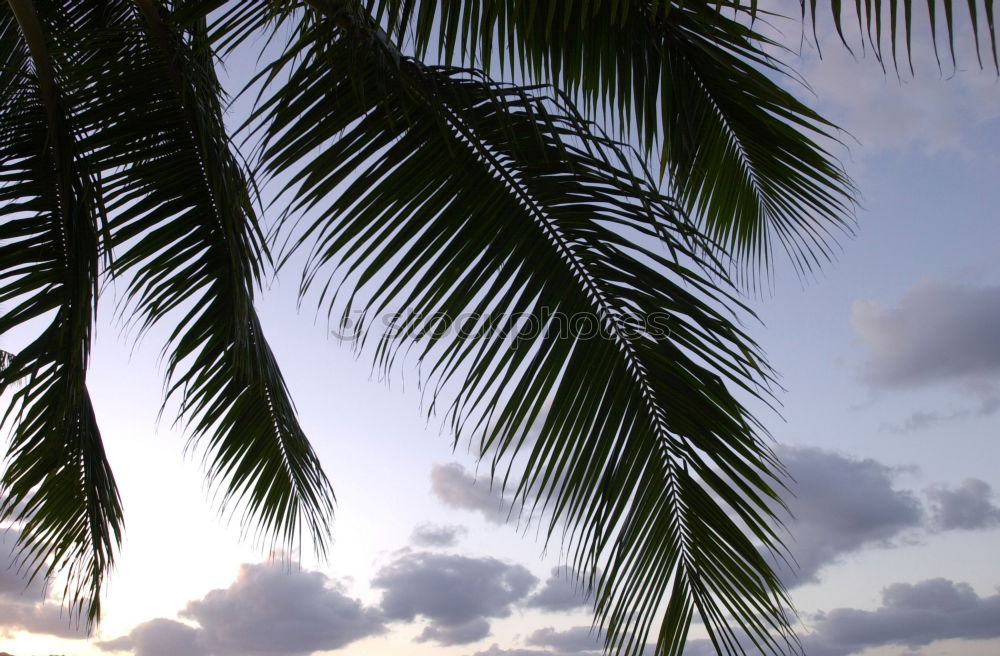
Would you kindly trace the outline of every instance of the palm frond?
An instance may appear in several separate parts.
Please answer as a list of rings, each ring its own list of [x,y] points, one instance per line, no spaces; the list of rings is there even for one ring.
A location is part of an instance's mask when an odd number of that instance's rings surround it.
[[[847,34],[852,30],[844,24],[856,22],[858,38],[853,44],[858,51],[870,49],[876,60],[884,65],[890,61],[898,72],[900,63],[904,63],[912,74],[914,70],[913,57],[915,32],[919,39],[928,27],[931,45],[940,70],[943,59],[958,68],[961,55],[970,53],[956,53],[956,36],[972,36],[972,45],[979,69],[991,65],[996,74],[1000,74],[1000,48],[997,43],[996,26],[996,10],[994,0],[970,0],[966,3],[954,3],[950,0],[926,0],[926,4],[909,0],[895,0],[888,2],[877,0],[857,0],[853,3],[831,1],[828,8],[821,7],[819,0],[801,0],[803,22],[812,25],[814,38],[819,45],[817,30],[824,20],[830,19],[844,45],[851,50],[852,40]],[[956,10],[955,4],[963,6],[963,10]]]
[[[22,523],[17,544],[22,567],[29,579],[62,575],[72,616],[85,614],[89,624],[99,618],[102,584],[113,563],[122,535],[122,508],[85,383],[97,291],[101,214],[98,183],[82,155],[72,103],[50,50],[48,14],[40,18],[32,2],[24,0],[0,6],[0,92],[3,110],[0,154],[0,303],[10,308],[0,316],[0,335],[33,321],[47,322],[37,337],[11,357],[0,372],[0,389],[13,397],[3,416],[12,433],[0,486],[0,519]]]
[[[535,498],[549,514],[548,537],[560,535],[575,570],[597,580],[596,617],[607,630],[607,649],[620,654],[639,654],[650,631],[656,635],[658,654],[680,654],[695,612],[702,618],[720,652],[740,653],[740,629],[765,651],[795,650],[796,643],[782,610],[788,598],[757,547],[781,549],[770,504],[777,500],[781,467],[758,434],[759,426],[727,389],[727,383],[766,399],[769,374],[752,342],[718,306],[741,308],[712,254],[713,246],[697,234],[676,203],[659,193],[650,175],[633,173],[636,157],[581,117],[565,95],[495,82],[473,70],[423,65],[392,47],[374,21],[351,5],[317,2],[292,21],[299,26],[288,49],[261,77],[269,85],[252,123],[260,128],[263,168],[287,181],[293,212],[307,218],[291,240],[293,250],[314,244],[302,286],[319,291],[321,303],[359,313],[362,344],[373,338],[375,361],[388,370],[410,349],[417,351],[432,407],[448,395],[447,416],[457,439],[478,436],[480,452],[506,482],[513,473],[522,505]],[[559,333],[558,317],[590,317],[601,330],[601,335]],[[541,332],[503,329],[506,316],[532,319]],[[385,313],[398,313],[398,321],[382,333]],[[540,421],[542,426],[530,445],[527,432]],[[668,331],[656,322],[669,314]]]
[[[92,46],[105,49],[96,68],[79,72],[90,77],[95,95],[91,106],[93,126],[112,114],[115,122],[92,132],[88,145],[105,174],[104,184],[114,249],[113,272],[126,281],[128,302],[142,330],[167,320],[174,324],[167,347],[167,398],[179,400],[178,415],[196,441],[205,442],[207,475],[220,488],[223,507],[244,509],[244,527],[252,523],[263,537],[291,546],[304,528],[320,554],[325,553],[333,511],[334,493],[298,420],[288,390],[254,309],[255,290],[270,259],[252,200],[249,182],[228,140],[221,110],[221,91],[204,21],[175,23],[176,4],[139,0],[113,22]]]
[[[410,45],[419,56],[432,50],[446,63],[457,61],[470,66],[495,67],[532,80],[554,82],[583,102],[590,115],[601,115],[628,136],[636,136],[647,149],[659,148],[659,159],[679,200],[736,262],[738,272],[758,275],[770,266],[776,244],[785,249],[800,272],[807,272],[833,256],[837,237],[852,231],[853,187],[836,160],[822,143],[836,138],[835,128],[778,83],[782,79],[797,83],[784,66],[767,51],[781,48],[753,29],[753,20],[765,13],[750,2],[614,2],[607,0],[555,0],[545,3],[468,0],[417,2],[413,0],[371,0],[368,4],[398,42]]]

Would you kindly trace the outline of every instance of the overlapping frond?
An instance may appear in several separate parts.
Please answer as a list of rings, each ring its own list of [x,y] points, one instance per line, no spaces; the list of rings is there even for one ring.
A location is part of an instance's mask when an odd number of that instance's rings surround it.
[[[628,135],[635,135],[647,149],[659,148],[659,160],[678,199],[738,264],[737,270],[756,281],[760,269],[769,267],[775,244],[785,249],[801,273],[832,257],[837,237],[852,230],[853,186],[824,144],[835,136],[835,128],[776,82],[795,79],[767,50],[780,48],[752,28],[757,4],[734,2],[616,2],[608,0],[555,0],[546,3],[467,0],[423,1],[407,0],[370,0],[369,5],[396,40],[411,45],[417,53],[432,52],[447,62],[458,61],[488,69],[493,65],[530,79],[555,82]]]
[[[3,416],[5,426],[12,429],[0,485],[0,519],[20,523],[18,550],[21,567],[28,577],[62,575],[72,616],[85,615],[89,623],[99,618],[101,588],[122,537],[122,509],[85,382],[97,292],[101,217],[100,192],[96,177],[84,158],[72,106],[74,100],[52,55],[47,27],[31,1],[0,5],[0,91],[3,121],[0,131],[0,302],[6,310],[0,316],[0,335],[20,326],[44,324],[36,338],[5,360],[0,373],[0,390],[12,399]]]
[[[289,547],[304,529],[322,554],[330,538],[334,494],[299,423],[290,396],[253,306],[254,293],[270,260],[253,206],[248,181],[228,142],[220,107],[223,100],[203,22],[171,23],[175,4],[124,0],[32,3],[26,0],[3,6],[2,133],[2,213],[0,217],[0,334],[41,319],[50,322],[37,339],[16,353],[2,372],[2,387],[13,399],[4,416],[14,432],[1,482],[6,499],[0,517],[19,522],[24,565],[29,576],[65,575],[69,603],[93,622],[100,616],[100,585],[110,569],[122,528],[121,507],[84,381],[96,301],[105,270],[123,281],[129,310],[142,331],[164,321],[173,322],[166,348],[168,398],[176,401],[180,419],[195,440],[205,443],[207,474],[218,485],[225,507],[244,510],[242,526]]]
[[[142,330],[165,320],[174,324],[166,350],[168,397],[179,399],[178,416],[196,441],[205,441],[208,476],[220,486],[224,505],[243,508],[262,535],[290,547],[303,527],[322,553],[328,542],[334,501],[330,485],[299,422],[285,383],[254,309],[254,293],[269,256],[253,205],[248,180],[229,143],[221,111],[222,95],[203,21],[173,23],[174,3],[139,0],[126,17],[111,25],[96,47],[106,51],[91,74],[95,90],[93,124],[114,111],[115,124],[93,132],[88,145],[106,173],[104,186],[111,218],[109,227],[115,249],[114,272],[127,282],[127,298]]]
[[[411,348],[419,357],[432,407],[448,395],[448,417],[458,439],[476,436],[483,457],[491,457],[498,477],[512,474],[522,503],[536,498],[551,519],[548,536],[559,536],[574,569],[597,583],[596,612],[613,653],[638,654],[651,633],[659,654],[680,654],[694,613],[701,617],[721,653],[739,653],[738,632],[750,634],[761,649],[778,652],[796,647],[782,610],[787,598],[758,547],[781,548],[771,526],[781,467],[758,435],[758,426],[727,389],[727,383],[767,397],[768,373],[751,341],[719,307],[741,307],[730,292],[706,242],[648,176],[634,171],[628,152],[578,115],[564,95],[494,82],[480,73],[458,68],[426,66],[395,51],[372,20],[349,5],[318,1],[293,21],[299,26],[287,51],[262,77],[271,81],[257,114],[264,169],[287,180],[292,211],[306,217],[291,243],[313,253],[303,283],[333,307],[341,297],[380,366],[388,369]],[[565,319],[588,322],[593,331],[559,324]],[[382,323],[388,312],[397,313],[388,331]],[[527,431],[541,424],[532,443]]]

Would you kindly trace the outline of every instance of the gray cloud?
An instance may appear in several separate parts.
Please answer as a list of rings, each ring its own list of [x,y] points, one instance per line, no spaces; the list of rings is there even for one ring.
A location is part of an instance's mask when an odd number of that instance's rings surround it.
[[[809,656],[855,656],[869,649],[894,646],[912,650],[942,640],[977,640],[1000,638],[1000,594],[980,598],[969,585],[938,578],[914,584],[898,583],[887,586],[882,593],[882,605],[874,610],[839,608],[811,616],[812,632],[800,635],[803,653]],[[685,646],[685,656],[715,656],[716,652],[708,640],[690,640]],[[757,652],[743,635],[739,640],[749,654]]]
[[[443,646],[461,645],[476,642],[490,635],[490,625],[488,621],[480,616],[461,624],[451,626],[434,623],[428,625],[416,639],[417,642],[436,642]]]
[[[781,447],[778,453],[795,482],[791,486],[794,496],[786,498],[792,516],[785,523],[792,537],[786,541],[797,563],[794,571],[780,561],[774,565],[789,587],[818,581],[820,571],[845,555],[867,547],[888,545],[905,530],[918,527],[922,519],[921,507],[913,494],[894,488],[894,470],[872,459],[857,459],[812,447]]]
[[[135,656],[165,656],[169,654],[186,654],[186,650],[196,649],[195,656],[299,656],[323,650],[338,649],[363,638],[382,633],[385,629],[379,610],[363,606],[359,600],[346,596],[343,586],[318,572],[295,569],[279,563],[243,564],[236,581],[228,588],[213,590],[200,600],[190,601],[180,615],[198,623],[198,628],[161,618],[138,625],[126,636],[110,641],[98,642],[97,646],[106,651],[135,650]]]
[[[450,547],[456,545],[461,537],[465,535],[467,531],[464,527],[457,525],[441,525],[429,523],[422,523],[414,528],[410,538],[411,544],[421,547]]]
[[[549,577],[540,589],[525,601],[524,606],[539,609],[545,612],[558,612],[571,611],[589,606],[589,597],[573,569],[565,566],[560,566],[552,569]]]
[[[970,418],[991,416],[1000,409],[1000,392],[992,382],[981,380],[969,380],[957,386],[956,390],[967,400],[972,401],[974,405],[954,409],[947,411],[937,411],[918,410],[912,413],[901,422],[896,424],[884,424],[882,428],[891,432],[902,434],[926,429],[945,422]]]
[[[489,649],[476,652],[473,656],[563,656],[547,650],[521,649],[503,649],[498,644],[494,643]],[[573,656],[592,656],[589,654],[579,654]]]
[[[826,651],[821,653],[838,656],[852,654],[874,647],[890,645],[902,645],[913,649],[939,640],[952,639],[976,640],[1000,637],[1000,594],[980,598],[969,585],[939,578],[913,584],[897,583],[883,589],[882,606],[873,611],[841,608],[817,616],[813,621],[814,631],[809,640]]]
[[[170,619],[158,618],[138,625],[127,635],[116,639],[97,643],[102,650],[115,652],[130,651],[136,656],[209,656],[209,653],[201,643],[201,633],[198,629]]]
[[[562,631],[549,627],[539,629],[530,634],[525,641],[529,648],[521,648],[504,649],[494,643],[489,650],[476,652],[473,656],[604,656],[601,635],[590,626],[577,626]],[[646,644],[642,653],[650,656],[654,650],[651,645]],[[685,655],[694,654],[686,648]],[[716,652],[714,650],[710,653],[714,656]]]
[[[68,639],[84,639],[86,635],[79,622],[58,603],[48,600],[45,583],[41,575],[30,583],[20,569],[15,547],[19,534],[15,529],[0,530],[0,636],[9,636],[18,631],[41,634],[46,634]]]
[[[940,487],[932,488],[927,491],[931,507],[931,526],[938,530],[964,529],[968,530],[989,528],[1000,526],[1000,508],[992,503],[993,492],[990,484],[978,479],[967,479],[959,487],[953,488]]]
[[[920,410],[912,413],[906,417],[903,421],[896,423],[885,423],[879,429],[899,434],[903,434],[923,430],[952,419],[958,419],[962,417],[963,413],[956,411],[945,413],[937,411],[928,411]]]
[[[479,480],[458,463],[434,464],[430,476],[434,495],[445,504],[453,508],[478,512],[489,522],[499,524],[507,523],[509,516],[513,518],[510,512],[511,505],[503,496],[497,486],[491,486],[490,480]]]
[[[332,581],[320,572],[296,570],[274,564],[242,565],[236,582],[230,588],[211,591],[203,599],[190,602],[181,615],[196,621],[202,626],[206,639],[215,654],[306,654],[314,651],[336,649],[384,630],[379,614],[376,610],[364,607],[359,600],[347,597],[342,585]]]
[[[567,652],[559,652],[546,649],[545,650],[529,649],[503,649],[497,644],[493,644],[490,649],[476,652],[473,656],[603,656],[603,652],[598,650]]]
[[[874,301],[857,301],[852,308],[852,324],[868,348],[868,358],[863,369],[863,378],[875,387],[903,387],[943,381],[966,380],[995,375],[1000,371],[1000,340],[995,338],[1000,332],[1000,287],[976,288],[945,282],[923,282],[906,291],[895,307],[887,308]]]
[[[557,630],[552,627],[541,628],[531,633],[524,641],[528,648],[501,648],[498,644],[494,644],[487,650],[477,652],[472,656],[604,656],[603,641],[600,632],[589,626],[577,626],[563,630]],[[651,656],[655,650],[651,644],[646,644],[642,652],[643,656]],[[696,653],[685,648],[685,656]],[[715,655],[715,650],[703,653]]]
[[[537,579],[524,567],[494,559],[432,553],[406,553],[379,571],[371,583],[372,587],[383,590],[381,608],[387,620],[414,621],[418,616],[430,620],[429,629],[421,638],[451,644],[465,644],[485,637],[480,620],[510,616],[513,604],[523,599],[537,583]]]
[[[15,547],[20,533],[14,529],[0,530],[0,603],[7,602],[28,603],[33,604],[44,601],[46,597],[45,582],[39,577],[29,583],[18,565]]]
[[[600,633],[590,626],[578,626],[562,631],[558,631],[551,627],[539,629],[530,634],[526,640],[527,645],[553,648],[561,652],[602,652],[603,640]]]

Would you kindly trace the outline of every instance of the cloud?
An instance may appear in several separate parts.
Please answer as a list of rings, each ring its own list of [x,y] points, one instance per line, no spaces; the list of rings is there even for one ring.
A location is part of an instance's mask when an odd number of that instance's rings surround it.
[[[210,654],[200,642],[201,633],[198,629],[170,619],[159,618],[137,625],[128,635],[113,640],[96,643],[102,650],[115,652],[130,651],[136,656],[206,656]]]
[[[991,499],[993,495],[991,485],[979,479],[966,479],[959,487],[950,489],[945,487],[932,488],[927,491],[931,507],[931,526],[938,530],[964,529],[969,530],[990,528],[1000,526],[1000,508],[992,503]]]
[[[902,645],[912,649],[940,640],[953,639],[970,640],[1000,638],[1000,594],[980,598],[968,584],[937,578],[914,584],[898,583],[889,586],[883,590],[881,607],[873,611],[839,608],[817,616],[813,621],[814,633],[807,637],[808,642],[817,646],[817,653],[840,656],[857,653],[869,648],[891,645]]]
[[[872,459],[857,459],[812,447],[781,447],[777,452],[794,480],[791,488],[794,496],[785,497],[792,516],[784,521],[792,537],[786,542],[798,564],[794,571],[780,561],[774,565],[789,587],[818,581],[821,570],[847,554],[872,546],[886,546],[906,530],[920,526],[922,516],[921,507],[914,494],[894,488],[894,470]]]
[[[214,590],[200,600],[190,602],[181,615],[196,621],[202,626],[206,639],[215,654],[304,654],[320,650],[336,649],[384,630],[379,613],[346,596],[343,586],[314,571],[291,570],[276,563],[242,565],[236,582],[227,589]]]
[[[546,650],[545,651],[532,649],[502,649],[498,644],[494,643],[488,650],[478,651],[472,656],[559,656],[553,652]],[[590,654],[581,654],[577,656],[590,656]]]
[[[943,56],[944,70],[940,71],[934,56],[928,20],[919,11],[914,14],[914,45],[926,44],[913,50],[914,76],[903,61],[898,71],[893,71],[891,62],[886,62],[888,70],[884,72],[872,55],[870,48],[859,43],[855,17],[844,17],[845,31],[858,57],[843,47],[829,14],[819,20],[818,31],[823,57],[819,58],[807,51],[806,57],[793,59],[791,63],[800,69],[812,92],[804,100],[861,142],[856,152],[865,155],[886,151],[917,149],[929,154],[944,152],[967,156],[978,149],[972,128],[1000,116],[1000,96],[996,95],[995,77],[975,66],[976,56],[971,39],[959,39],[954,43],[959,62],[972,70],[951,70]],[[803,36],[798,2],[783,2],[778,9],[792,20],[778,22],[784,34],[776,37],[795,52],[803,43],[800,36],[810,43],[812,27]],[[844,2],[843,8],[850,14],[853,5]],[[957,30],[967,33],[968,25]],[[806,51],[815,49],[807,43]]]
[[[461,537],[465,535],[467,531],[464,527],[456,525],[441,525],[429,523],[422,523],[414,528],[410,538],[410,544],[421,547],[448,547],[455,546]]]
[[[874,387],[899,388],[945,381],[965,381],[967,385],[975,385],[977,380],[1000,373],[1000,340],[995,338],[1000,332],[1000,287],[975,288],[951,283],[928,281],[906,290],[896,307],[886,308],[874,301],[856,301],[852,310],[852,325],[868,347],[868,357],[862,372],[863,379]],[[995,410],[1000,401],[990,401],[984,398],[984,402]]]
[[[562,612],[574,610],[590,606],[588,596],[573,569],[565,566],[552,568],[550,576],[539,590],[525,601],[524,606],[541,610],[545,612]]]
[[[490,635],[490,623],[482,617],[478,617],[461,624],[450,626],[433,623],[427,626],[416,639],[417,642],[436,642],[443,646],[461,645],[476,642]]]
[[[476,652],[473,656],[604,656],[602,636],[590,626],[578,626],[559,631],[552,627],[541,628],[531,633],[524,641],[529,648],[520,648],[504,649],[494,643],[489,650]],[[650,656],[654,650],[648,643],[641,653]],[[685,656],[693,653],[685,649]],[[713,656],[716,652],[712,651]]]
[[[511,615],[512,605],[524,598],[538,581],[525,567],[490,558],[481,558],[435,553],[405,553],[379,571],[371,583],[372,587],[383,590],[381,609],[387,619],[410,622],[420,616],[431,622],[420,639],[435,640],[444,644],[464,644],[484,638],[483,622],[490,618],[502,618]]]
[[[134,650],[136,656],[156,656],[185,653],[189,649],[196,648],[195,656],[296,656],[337,649],[364,638],[382,633],[385,629],[381,613],[346,595],[343,585],[318,572],[291,568],[280,563],[242,564],[235,582],[229,588],[213,590],[199,600],[189,602],[179,615],[198,624],[196,628],[174,621],[160,618],[138,625],[127,636],[95,644],[105,651]]]
[[[19,631],[41,634],[46,634],[68,639],[84,639],[86,634],[72,614],[65,611],[61,604],[49,601],[43,578],[38,576],[30,584],[20,568],[15,547],[19,534],[15,529],[0,530],[0,636],[8,637]]]
[[[526,640],[527,645],[553,648],[562,652],[602,652],[603,640],[600,633],[590,626],[578,626],[562,631],[558,631],[551,627],[539,629],[530,634]]]
[[[910,651],[943,640],[980,640],[1000,637],[1000,594],[980,598],[969,585],[938,578],[914,584],[896,583],[883,588],[881,606],[874,610],[839,608],[811,616],[811,632],[799,634],[803,654],[810,656],[856,656],[870,649],[882,647],[905,647]],[[685,647],[684,656],[714,656],[717,652],[708,639],[689,640]],[[749,653],[757,653],[744,633],[737,638]]]
[[[34,604],[45,600],[46,594],[44,581],[39,577],[29,583],[19,567],[15,547],[20,534],[14,529],[0,530],[0,603],[7,602],[27,603]]]
[[[509,517],[516,517],[510,513],[511,505],[503,496],[497,486],[491,486],[490,481],[478,480],[461,465],[456,462],[446,464],[433,464],[430,476],[434,495],[445,504],[453,508],[478,512],[489,522],[499,524],[507,523]]]
[[[901,434],[922,430],[949,421],[971,418],[989,416],[1000,410],[1000,392],[992,382],[980,380],[970,380],[958,386],[957,390],[966,398],[975,402],[975,406],[952,409],[948,412],[919,410],[912,413],[899,424],[883,424],[882,429]]]
[[[603,656],[603,652],[599,650],[594,650],[570,652],[558,652],[550,650],[526,649],[503,649],[497,644],[493,644],[490,649],[476,652],[473,656]]]

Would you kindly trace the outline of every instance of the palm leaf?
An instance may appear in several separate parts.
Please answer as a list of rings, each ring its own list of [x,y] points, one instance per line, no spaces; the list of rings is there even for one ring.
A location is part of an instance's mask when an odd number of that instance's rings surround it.
[[[679,199],[723,249],[754,282],[771,263],[775,244],[784,248],[800,272],[808,272],[833,256],[837,236],[852,230],[853,186],[831,154],[821,144],[835,138],[835,128],[777,83],[790,78],[789,71],[767,51],[781,48],[748,26],[760,12],[755,3],[713,2],[635,2],[555,0],[546,3],[467,0],[420,2],[412,0],[374,0],[368,3],[399,42],[409,42],[419,56],[434,48],[441,60],[504,70],[539,82],[554,81],[626,135],[635,135],[648,149],[659,147],[660,163]]]
[[[494,82],[476,71],[424,65],[394,49],[371,19],[352,5],[313,2],[312,11],[284,16],[298,26],[288,50],[261,75],[268,88],[251,124],[260,128],[263,169],[288,181],[292,212],[308,218],[291,236],[292,251],[313,244],[303,290],[317,289],[324,304],[360,314],[361,345],[374,338],[373,357],[387,371],[411,348],[417,351],[432,408],[449,395],[447,415],[457,438],[477,436],[479,450],[505,482],[512,473],[522,505],[537,501],[549,514],[548,539],[560,534],[575,570],[597,584],[596,615],[606,629],[608,651],[637,655],[651,630],[661,654],[680,654],[694,613],[700,616],[720,651],[738,654],[740,629],[761,648],[779,652],[796,646],[782,610],[788,598],[757,547],[781,548],[771,523],[780,466],[758,435],[758,425],[726,389],[726,382],[766,399],[769,376],[749,338],[718,307],[740,307],[712,254],[714,246],[699,236],[674,202],[660,194],[650,176],[632,173],[635,156],[582,118],[564,95]],[[553,327],[560,316],[591,316],[605,336],[562,335]],[[497,329],[495,317],[529,317],[546,329],[539,334]],[[225,19],[232,25],[251,25],[237,9]],[[389,311],[402,315],[385,333],[381,320]],[[654,324],[661,314],[670,314],[669,333]],[[541,423],[535,442],[528,445],[528,430]],[[229,33],[219,37],[240,41],[247,35]]]
[[[890,61],[897,71],[902,60],[913,73],[913,32],[929,28],[932,48],[940,69],[942,65],[942,56],[956,68],[960,62],[955,49],[956,34],[972,37],[972,47],[979,67],[983,68],[991,61],[993,70],[1000,75],[1000,49],[997,42],[994,0],[969,0],[965,3],[955,3],[950,0],[926,0],[926,5],[912,0],[893,0],[884,3],[880,0],[855,0],[855,2],[830,2],[828,13],[842,42],[850,49],[851,45],[844,22],[857,22],[860,49],[870,48],[877,61],[883,64]],[[803,22],[812,23],[814,37],[819,44],[816,32],[826,12],[820,6],[818,0],[801,0]],[[955,4],[965,6],[956,13]],[[956,20],[961,20],[965,24],[956,25]],[[925,14],[927,19],[926,25],[922,19]],[[915,25],[915,13],[918,19]]]
[[[2,484],[9,495],[2,515],[24,523],[21,541],[31,576],[67,570],[67,597],[76,610],[86,605],[89,622],[98,620],[100,586],[121,535],[121,510],[84,383],[92,319],[99,279],[98,254],[104,253],[110,272],[124,280],[128,302],[142,331],[168,319],[175,321],[167,347],[168,399],[175,399],[194,439],[207,442],[207,472],[222,492],[224,507],[244,509],[243,527],[256,526],[260,534],[289,546],[304,527],[321,553],[328,542],[334,495],[299,424],[288,391],[253,308],[253,295],[269,258],[251,201],[248,182],[227,140],[221,113],[221,92],[202,23],[180,28],[170,22],[174,6],[103,0],[99,2],[42,3],[29,40],[21,37],[12,13],[5,14],[4,121],[4,193],[0,302],[10,303],[0,333],[54,311],[53,324],[34,342],[17,353],[3,374],[3,387],[23,383],[6,415],[16,430]],[[34,17],[30,2],[11,5]],[[56,44],[39,60],[38,47]]]
[[[0,335],[34,320],[47,322],[37,337],[7,360],[0,374],[0,390],[11,391],[12,399],[3,420],[14,428],[0,484],[0,519],[22,523],[17,546],[22,567],[29,578],[62,574],[72,615],[85,614],[89,624],[99,618],[102,583],[111,566],[122,535],[122,507],[105,454],[85,380],[96,300],[101,216],[98,186],[82,155],[68,91],[63,88],[43,22],[31,1],[5,3],[0,10],[3,126],[0,143],[0,302],[10,307],[0,318]]]
[[[173,19],[175,4],[140,0],[108,27],[94,46],[105,50],[97,68],[88,72],[95,92],[93,125],[113,112],[115,123],[94,131],[87,143],[106,175],[104,183],[111,220],[115,274],[127,282],[127,298],[143,331],[160,322],[173,322],[167,349],[168,399],[179,399],[178,414],[196,441],[205,441],[208,476],[221,487],[223,506],[244,508],[243,526],[254,525],[261,535],[291,547],[304,527],[320,554],[326,551],[333,508],[333,491],[298,420],[286,385],[254,309],[254,294],[269,258],[244,172],[230,145],[222,118],[220,88],[203,21],[178,25]]]

